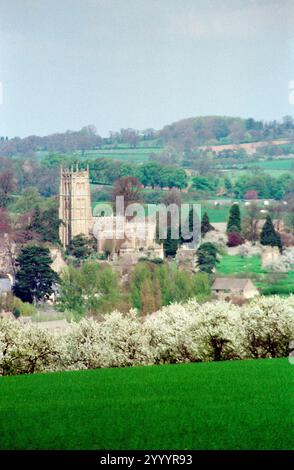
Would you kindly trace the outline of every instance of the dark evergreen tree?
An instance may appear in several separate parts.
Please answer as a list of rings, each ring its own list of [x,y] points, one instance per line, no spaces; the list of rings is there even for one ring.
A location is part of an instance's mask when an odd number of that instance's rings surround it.
[[[238,204],[234,204],[231,206],[227,225],[227,232],[241,232],[241,218],[240,209]]]
[[[214,228],[210,223],[209,217],[207,213],[208,212],[205,212],[202,218],[201,225],[201,235],[204,236],[210,231],[214,230]]]
[[[168,227],[167,230],[167,235],[166,239],[163,240],[163,245],[165,256],[169,256],[173,257],[176,255],[180,240],[177,238],[172,238],[172,232],[171,227]]]
[[[217,263],[219,262],[217,258],[218,251],[214,244],[210,243],[211,242],[208,242],[201,244],[197,251],[197,265],[199,268],[200,272],[212,273]]]
[[[273,224],[272,220],[269,214],[268,214],[266,218],[266,220],[261,231],[260,238],[260,242],[262,245],[277,246],[281,252],[282,250],[282,244],[280,236],[276,231]]]
[[[59,243],[59,229],[60,225],[62,222],[59,218],[59,216],[58,211],[56,207],[51,207],[43,211],[42,218],[43,222],[42,231],[43,242]]]
[[[38,240],[46,242],[57,243],[59,242],[59,228],[61,221],[58,216],[58,211],[57,207],[51,207],[43,211],[42,212],[38,205],[34,210],[32,214],[31,222],[28,228],[30,231],[37,235]]]
[[[51,268],[52,258],[51,260],[49,249],[45,247],[35,246],[26,246],[21,251],[16,261],[18,268],[15,279],[14,289],[14,294],[22,300],[22,301],[31,303],[43,300],[53,293],[53,284],[58,281],[58,276]]]
[[[71,255],[75,257],[80,260],[84,260],[90,256],[91,252],[90,240],[83,235],[81,233],[80,235],[76,235],[70,242],[67,248],[67,254]]]
[[[29,227],[30,230],[37,233],[40,233],[42,229],[42,216],[41,211],[39,206],[36,206],[34,210],[33,211],[31,219],[31,223]]]

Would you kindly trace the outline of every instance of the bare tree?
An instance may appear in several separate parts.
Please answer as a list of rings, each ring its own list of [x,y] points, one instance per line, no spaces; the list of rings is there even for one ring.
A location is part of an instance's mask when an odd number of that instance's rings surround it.
[[[133,177],[122,177],[117,180],[114,186],[112,193],[112,199],[114,206],[116,203],[116,198],[121,195],[124,199],[124,208],[126,208],[129,204],[138,203],[141,201],[141,186],[137,178]]]
[[[4,208],[6,207],[9,200],[9,198],[15,187],[15,181],[13,172],[9,170],[8,170],[1,173],[0,174],[0,207]]]
[[[180,191],[176,190],[172,189],[174,190],[167,191],[163,196],[161,200],[161,202],[167,206],[174,204],[180,207],[181,205],[182,200],[181,199],[181,195]]]
[[[244,237],[254,243],[258,240],[259,236],[258,231],[258,222],[260,213],[260,209],[256,203],[252,203],[248,206],[243,222],[243,233]]]

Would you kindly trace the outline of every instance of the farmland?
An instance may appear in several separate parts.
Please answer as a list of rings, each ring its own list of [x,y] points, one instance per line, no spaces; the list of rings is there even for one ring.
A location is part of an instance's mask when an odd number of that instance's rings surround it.
[[[260,256],[255,255],[253,256],[243,257],[236,255],[226,255],[221,258],[217,268],[218,273],[227,276],[243,276],[250,277],[263,294],[275,294],[288,295],[294,292],[294,270],[286,273],[273,273],[262,268]]]
[[[178,449],[293,449],[293,393],[294,369],[286,359],[272,359],[211,363],[187,364],[55,373],[1,378],[1,394],[0,449],[10,449]]]

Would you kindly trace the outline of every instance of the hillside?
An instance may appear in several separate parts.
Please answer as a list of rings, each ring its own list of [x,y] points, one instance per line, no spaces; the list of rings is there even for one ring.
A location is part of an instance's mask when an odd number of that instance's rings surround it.
[[[210,146],[222,144],[238,144],[262,141],[264,140],[269,141],[282,138],[294,138],[294,127],[292,117],[285,117],[281,123],[275,121],[266,123],[261,121],[256,121],[252,118],[244,119],[237,117],[215,116],[205,116],[203,117],[195,117],[181,120],[166,126],[158,134],[166,144],[172,145],[179,149],[192,148],[206,145]]]
[[[216,116],[201,116],[184,119],[165,126],[160,130],[148,129],[140,131],[132,128],[122,129],[118,132],[110,132],[108,137],[101,137],[93,125],[85,126],[78,131],[68,131],[61,133],[56,133],[42,137],[34,135],[23,138],[16,137],[10,138],[4,136],[0,137],[0,156],[10,157],[17,155],[31,156],[37,152],[60,152],[65,154],[79,152],[83,153],[100,150],[105,157],[108,152],[122,154],[128,153],[128,149],[147,149],[151,153],[167,146],[171,146],[178,150],[191,149],[201,146],[206,146],[240,144],[263,141],[269,142],[278,139],[283,139],[287,141],[294,138],[294,124],[292,116],[285,116],[281,122],[275,121],[269,122],[257,121],[252,118],[244,119],[238,117]]]
[[[242,148],[249,156],[255,153],[260,149],[269,145],[274,147],[279,146],[290,144],[290,140],[285,140],[279,139],[281,140],[264,141],[250,142],[246,143],[228,144],[209,145],[199,147],[200,150],[210,150],[217,154],[227,150],[232,151],[237,151]]]
[[[1,378],[1,400],[0,449],[142,449],[293,449],[293,414],[294,404],[293,393],[294,369],[285,358],[268,360],[239,361],[216,363],[157,366],[138,368],[112,369],[45,374]]]

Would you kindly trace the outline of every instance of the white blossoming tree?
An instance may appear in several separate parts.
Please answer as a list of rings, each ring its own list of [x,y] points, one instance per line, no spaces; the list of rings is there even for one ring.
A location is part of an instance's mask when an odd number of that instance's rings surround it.
[[[284,357],[288,355],[290,342],[294,339],[294,295],[287,298],[272,296],[257,298],[247,305],[238,306],[222,301],[217,301],[198,304],[194,299],[184,304],[173,304],[143,318],[133,310],[126,314],[115,311],[97,321],[93,319],[84,319],[78,323],[72,323],[69,329],[64,332],[52,333],[33,323],[25,324],[17,320],[0,320],[0,375],[27,374],[46,371],[90,369],[106,367],[124,367],[149,364],[226,360],[252,358]]]

